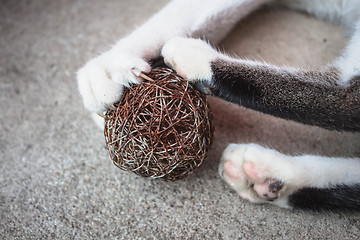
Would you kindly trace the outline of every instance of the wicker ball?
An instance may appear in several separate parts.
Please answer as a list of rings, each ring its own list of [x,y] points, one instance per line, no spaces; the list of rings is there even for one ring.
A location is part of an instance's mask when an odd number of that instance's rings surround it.
[[[146,76],[150,77],[140,85],[136,85],[126,89],[120,102],[116,106],[117,110],[108,110],[105,116],[105,126],[104,131],[106,143],[113,163],[122,170],[129,171],[141,176],[173,181],[186,177],[202,164],[207,155],[213,139],[213,116],[205,95],[194,88],[189,82],[184,80],[169,68],[155,68]]]

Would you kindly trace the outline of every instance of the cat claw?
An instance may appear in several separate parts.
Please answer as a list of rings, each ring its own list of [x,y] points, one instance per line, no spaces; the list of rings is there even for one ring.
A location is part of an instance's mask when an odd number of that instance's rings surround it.
[[[107,105],[107,107],[108,109],[116,111],[117,109],[114,104],[111,104]]]
[[[103,118],[105,118],[105,117],[104,113],[98,113],[96,114]]]
[[[116,111],[117,109],[117,107],[113,104],[110,104],[106,105],[107,108],[111,110]],[[103,118],[105,118],[105,113],[103,112],[99,112],[96,114]]]

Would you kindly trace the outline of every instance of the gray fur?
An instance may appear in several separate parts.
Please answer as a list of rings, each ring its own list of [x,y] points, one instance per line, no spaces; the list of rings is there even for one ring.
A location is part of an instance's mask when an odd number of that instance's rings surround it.
[[[217,59],[211,63],[213,74],[211,93],[224,99],[233,102],[276,116],[312,125],[316,125],[327,129],[353,131],[360,131],[360,76],[355,77],[347,86],[339,85],[339,72],[333,67],[329,67],[325,69],[316,71],[296,70],[297,71],[284,68],[276,68],[263,64],[251,64],[239,61],[230,61]]]

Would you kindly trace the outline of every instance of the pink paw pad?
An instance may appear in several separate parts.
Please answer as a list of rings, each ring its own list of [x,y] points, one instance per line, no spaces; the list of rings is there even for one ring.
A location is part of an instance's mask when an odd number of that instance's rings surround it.
[[[278,180],[274,179],[266,179],[265,181],[261,181],[261,168],[257,167],[255,163],[247,161],[243,162],[243,167],[244,171],[249,178],[254,182],[253,188],[254,190],[260,197],[270,201],[277,199],[279,195],[279,191],[283,188],[284,184],[284,183]]]
[[[240,171],[238,170],[240,170],[233,162],[229,161],[225,161],[224,164],[224,171],[226,174],[228,176],[234,179],[237,179],[239,177]]]
[[[256,181],[259,177],[259,170],[257,166],[253,162],[245,161],[243,164],[243,169],[247,176],[248,176],[252,179],[250,180]]]

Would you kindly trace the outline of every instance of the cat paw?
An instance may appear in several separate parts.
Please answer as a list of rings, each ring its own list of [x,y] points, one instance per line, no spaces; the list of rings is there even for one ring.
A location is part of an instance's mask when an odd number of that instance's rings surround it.
[[[77,72],[77,76],[78,88],[83,100],[85,107],[90,111],[99,113],[105,111],[110,106],[120,100],[124,86],[141,83],[139,76],[140,72],[149,72],[151,69],[150,65],[142,59],[134,56],[130,54],[113,51],[109,51],[91,60]]]
[[[177,37],[172,39],[165,44],[162,49],[162,55],[166,64],[170,67],[174,69],[177,73],[185,79],[192,81],[202,80],[203,81],[211,81],[212,75],[211,62],[216,59],[220,54],[212,48],[209,44],[199,39]]]
[[[287,199],[289,194],[293,191],[289,185],[287,175],[291,174],[291,168],[289,168],[290,161],[287,156],[273,150],[267,149],[255,144],[230,144],[225,150],[223,154],[219,169],[220,174],[225,181],[233,188],[236,190],[240,197],[241,197],[255,203],[262,203],[269,202],[282,207],[288,207]]]

